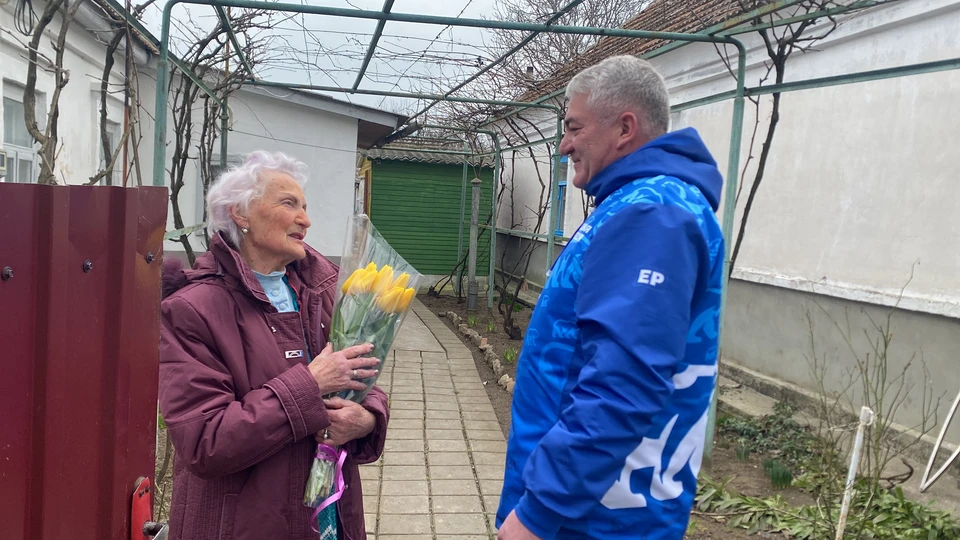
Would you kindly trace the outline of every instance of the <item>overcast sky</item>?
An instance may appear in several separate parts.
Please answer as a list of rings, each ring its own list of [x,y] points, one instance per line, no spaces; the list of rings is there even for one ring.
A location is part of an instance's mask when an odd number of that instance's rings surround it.
[[[490,41],[489,30],[394,22],[388,21],[373,61],[369,65],[361,88],[382,90],[438,92],[476,72],[480,63],[485,64],[493,59],[484,45]],[[291,15],[276,13],[274,33],[283,40],[274,40],[274,59],[268,67],[258,70],[258,76],[273,81],[351,87],[378,21],[313,15]],[[495,0],[395,0],[392,12],[479,19],[491,17]],[[417,102],[411,100],[347,94],[330,94],[355,103],[394,110]],[[216,24],[215,12],[208,6],[185,6],[181,4],[173,9],[173,17],[184,21],[189,13],[197,24],[207,26]],[[301,0],[307,4],[378,11],[383,8],[383,0]],[[144,24],[159,37],[162,3],[158,2],[144,14]]]

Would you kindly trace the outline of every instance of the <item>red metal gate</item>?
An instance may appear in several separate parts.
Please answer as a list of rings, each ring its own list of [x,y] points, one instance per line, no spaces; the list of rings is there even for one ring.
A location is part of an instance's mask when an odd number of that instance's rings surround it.
[[[0,489],[0,539],[48,540],[59,539],[122,540],[130,539],[130,500],[138,477],[154,477],[157,396],[161,249],[166,220],[167,189],[0,184]]]

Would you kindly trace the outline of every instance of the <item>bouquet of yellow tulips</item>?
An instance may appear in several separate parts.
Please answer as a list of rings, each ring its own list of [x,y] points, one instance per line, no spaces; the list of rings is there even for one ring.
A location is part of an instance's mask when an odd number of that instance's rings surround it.
[[[329,339],[335,351],[363,343],[371,343],[374,347],[369,356],[381,360],[381,371],[388,359],[387,354],[404,319],[422,276],[397,253],[383,238],[365,215],[356,215],[348,221],[345,249],[340,265],[339,288],[332,318]],[[329,507],[342,495],[342,479],[340,473],[343,461],[342,449],[320,444],[304,493],[304,504],[315,508],[314,519],[318,521],[318,531],[323,532],[336,525],[335,514]],[[364,391],[345,390],[337,396],[360,403],[377,381],[378,375],[362,381],[367,386]]]

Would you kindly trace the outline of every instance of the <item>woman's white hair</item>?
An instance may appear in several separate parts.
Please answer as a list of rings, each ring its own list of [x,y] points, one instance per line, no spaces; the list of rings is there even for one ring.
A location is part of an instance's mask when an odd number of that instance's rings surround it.
[[[307,181],[308,168],[303,162],[279,152],[255,151],[246,156],[243,163],[224,172],[209,189],[206,200],[208,220],[208,230],[212,236],[220,231],[236,247],[240,246],[242,235],[240,228],[231,215],[230,210],[235,207],[240,214],[245,214],[251,202],[263,196],[266,186],[263,176],[264,172],[278,172],[288,174],[303,188]]]
[[[597,113],[603,123],[613,122],[623,112],[633,112],[647,121],[652,136],[656,137],[668,132],[670,120],[669,96],[664,79],[649,62],[630,55],[621,55],[608,58],[591,67],[585,69],[572,78],[566,89],[566,97],[571,98],[577,95],[587,95],[586,105],[589,109]]]

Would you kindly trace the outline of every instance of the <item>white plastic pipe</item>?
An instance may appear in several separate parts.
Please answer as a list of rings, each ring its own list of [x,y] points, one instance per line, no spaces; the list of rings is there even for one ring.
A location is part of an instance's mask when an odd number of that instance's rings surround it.
[[[853,486],[859,466],[863,444],[865,427],[872,425],[874,418],[874,414],[872,410],[867,407],[862,407],[852,453],[850,466],[848,472],[842,504],[837,529],[836,540],[842,540],[853,492]]]

